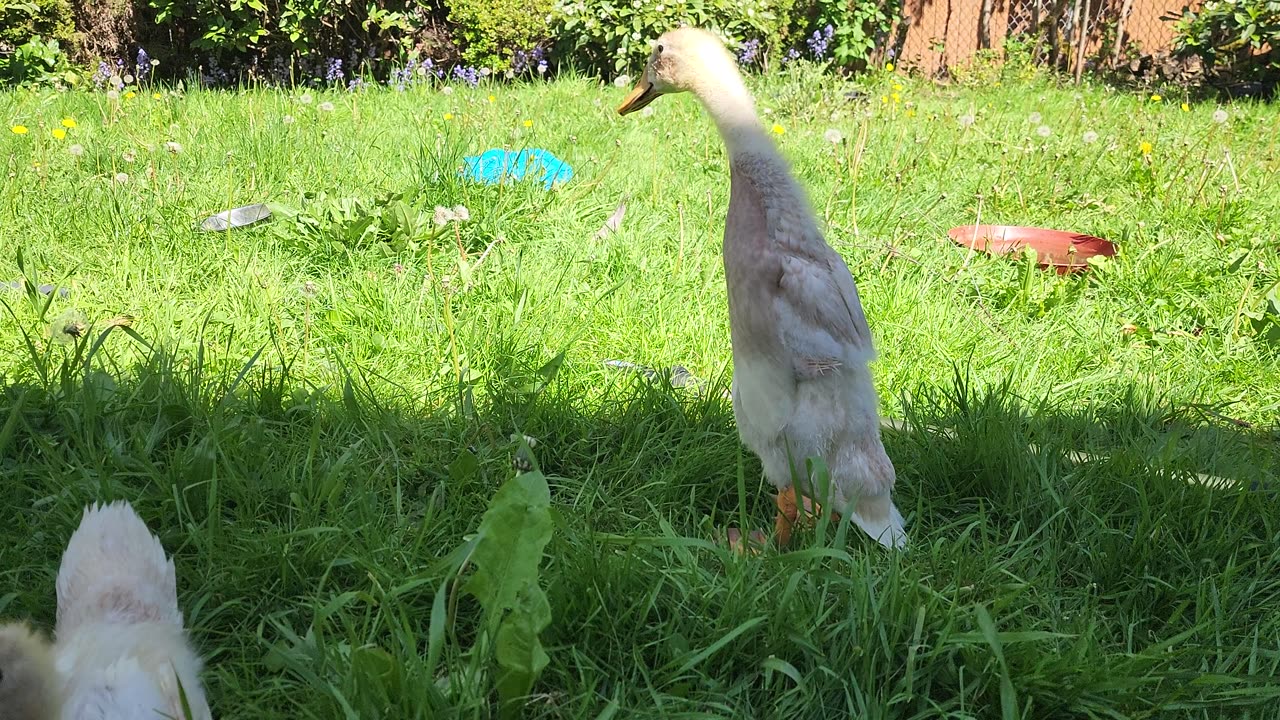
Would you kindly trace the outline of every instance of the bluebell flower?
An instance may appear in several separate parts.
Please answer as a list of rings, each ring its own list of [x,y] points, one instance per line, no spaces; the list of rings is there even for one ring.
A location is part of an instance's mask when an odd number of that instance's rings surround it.
[[[744,66],[755,64],[758,59],[761,44],[759,39],[751,39],[742,43],[739,48],[738,57],[739,63]]]
[[[339,58],[329,58],[327,62],[327,67],[325,75],[325,79],[330,82],[336,82],[342,79],[343,75],[342,67],[343,61]]]
[[[151,70],[151,59],[147,52],[143,48],[139,47],[136,57],[136,75],[139,81],[143,81],[148,77]]]

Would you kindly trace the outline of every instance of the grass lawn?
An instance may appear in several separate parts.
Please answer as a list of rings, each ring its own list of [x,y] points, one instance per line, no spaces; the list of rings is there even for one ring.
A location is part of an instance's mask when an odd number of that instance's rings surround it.
[[[513,433],[529,435],[550,488],[554,530],[540,569],[553,620],[541,637],[550,658],[528,705],[530,717],[839,718],[1280,717],[1280,435],[1280,259],[1277,248],[1280,111],[1264,105],[1215,106],[1011,76],[984,88],[932,87],[883,72],[859,82],[867,97],[852,102],[839,82],[799,74],[752,80],[762,110],[857,279],[881,357],[873,367],[886,412],[911,428],[885,434],[913,547],[896,555],[838,526],[800,535],[791,551],[740,559],[715,542],[725,524],[769,525],[773,509],[757,460],[740,446],[724,389],[732,372],[720,250],[729,182],[723,146],[691,96],[662,98],[648,115],[616,116],[623,89],[573,78],[533,85],[347,93],[167,91],[111,100],[98,91],[0,93],[0,278],[68,286],[67,298],[0,294],[0,502],[11,511],[0,530],[0,614],[53,626],[56,564],[86,502],[129,498],[176,558],[181,602],[194,640],[207,658],[209,695],[221,719],[487,717],[494,699],[474,597],[447,589],[495,491],[512,477]],[[971,254],[946,239],[947,228],[976,221],[1058,227],[1114,239],[1121,253],[1085,276],[1059,277],[1022,262]],[[491,187],[458,179],[462,156],[498,146],[548,148],[574,167],[574,179],[550,193],[535,183]],[[207,214],[259,201],[278,205],[271,222],[222,234],[192,229]],[[691,370],[711,391],[672,388],[603,366],[610,359]],[[433,208],[462,204],[471,220],[435,231]],[[1209,488],[1184,480],[1196,472],[1229,478],[1240,486]],[[624,197],[627,211],[618,233],[595,235]],[[92,327],[81,341],[51,331],[80,318]],[[102,328],[128,314],[134,334]]]

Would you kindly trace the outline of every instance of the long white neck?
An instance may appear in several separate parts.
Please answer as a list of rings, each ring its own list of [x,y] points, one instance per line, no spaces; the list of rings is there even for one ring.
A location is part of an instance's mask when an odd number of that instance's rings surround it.
[[[744,153],[776,153],[776,148],[761,126],[754,104],[753,99],[731,59],[725,58],[723,62],[708,62],[703,82],[693,89],[693,93],[698,97],[715,123],[731,157]]]

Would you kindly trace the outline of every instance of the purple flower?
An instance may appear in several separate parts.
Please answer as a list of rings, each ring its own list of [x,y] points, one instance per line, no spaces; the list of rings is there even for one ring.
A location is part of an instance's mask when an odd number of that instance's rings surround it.
[[[355,92],[362,90],[366,87],[366,83],[364,79],[360,77],[354,77],[347,85],[348,92]]]
[[[136,57],[136,75],[139,81],[143,81],[148,77],[151,70],[151,59],[147,52],[143,48],[139,47]]]
[[[100,89],[106,84],[110,77],[114,74],[112,69],[106,60],[100,61],[97,69],[93,75],[92,80],[96,87]]]
[[[799,51],[795,48],[790,48],[782,60],[783,64],[786,64],[800,59],[801,55]]]
[[[816,30],[813,34],[806,42],[815,59],[820,60],[824,59],[827,53],[830,43],[834,38],[834,27],[829,24],[821,30]]]
[[[464,82],[471,87],[476,87],[479,82],[479,73],[477,69],[472,67],[455,66],[453,70],[454,77]]]
[[[757,63],[761,43],[759,39],[751,39],[742,43],[739,48],[738,58],[740,65],[747,66]]]
[[[340,81],[343,77],[343,73],[342,69],[343,61],[339,58],[329,58],[327,62],[327,67],[324,78],[329,82],[335,82]]]

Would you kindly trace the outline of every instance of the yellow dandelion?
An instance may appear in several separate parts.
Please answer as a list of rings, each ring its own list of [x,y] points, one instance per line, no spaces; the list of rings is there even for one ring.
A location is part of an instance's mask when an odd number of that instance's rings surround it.
[[[1145,140],[1140,143],[1140,150],[1143,155],[1150,155],[1153,150],[1153,144]]]
[[[73,129],[77,127],[77,123],[73,118],[69,117],[64,117],[61,122],[61,125],[65,128],[69,129]]]
[[[1152,102],[1159,102],[1163,99],[1162,98],[1159,94],[1153,94],[1150,98],[1151,103]]]
[[[907,109],[905,114],[909,118],[913,117],[916,115],[916,111],[913,109]]]
[[[774,123],[771,129],[773,133],[777,135],[781,135],[785,133],[785,129],[782,125]]]
[[[42,164],[38,161],[33,161],[32,164],[32,168],[36,170],[39,170]]]
[[[28,128],[23,125],[15,125],[10,127],[12,134],[23,135],[28,133]]]
[[[879,98],[882,104],[887,104],[888,102],[888,96],[883,95]]]
[[[895,68],[893,63],[889,62],[891,63],[886,63],[885,68],[886,72],[893,72]]]
[[[125,93],[124,98],[127,100],[136,97],[136,93],[133,91],[129,91]]]
[[[1180,107],[1183,112],[1188,112],[1190,111],[1190,107],[1188,103],[1184,102],[1185,103],[1182,103]]]
[[[66,138],[67,134],[65,130],[61,128],[56,128],[51,131],[53,137],[58,140],[62,140]]]
[[[152,99],[155,100],[161,100],[163,96],[159,93],[153,93],[152,95]]]
[[[527,119],[523,121],[523,126],[526,128],[531,128],[533,124],[533,122],[531,119]]]
[[[896,82],[892,85],[892,89],[896,92],[900,92],[904,89],[902,85]]]
[[[892,101],[896,104],[901,102],[901,96],[899,92],[895,92],[891,94]]]
[[[493,95],[489,95],[488,98],[488,102],[492,104],[496,102],[496,97]]]
[[[444,121],[448,121],[454,119],[454,115],[451,113],[445,113],[443,116]]]

